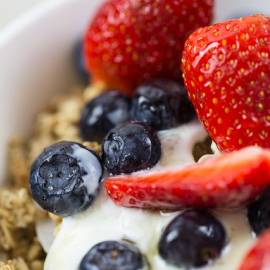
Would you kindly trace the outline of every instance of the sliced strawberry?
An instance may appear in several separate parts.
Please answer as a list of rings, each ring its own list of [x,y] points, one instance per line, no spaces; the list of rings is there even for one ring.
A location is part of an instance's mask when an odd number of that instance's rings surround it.
[[[262,15],[255,15],[240,19],[228,21],[211,26],[199,29],[189,37],[185,44],[182,61],[182,69],[184,73],[184,79],[190,98],[203,125],[217,145],[223,151],[229,151],[241,148],[250,145],[257,145],[269,148],[270,144],[270,26],[270,19]]]
[[[266,270],[270,269],[270,257],[269,253],[270,249],[270,229],[266,231],[260,236],[259,237],[254,245],[246,255],[244,258],[239,270]]]
[[[270,183],[270,150],[266,150],[258,147],[248,147],[241,150],[222,155],[203,162],[181,168],[167,169],[152,171],[143,171],[128,175],[121,175],[108,178],[105,183],[109,196],[118,204],[128,207],[151,208],[173,210],[179,209],[183,207],[207,207],[218,208],[222,207],[229,208],[242,206],[262,192]]]
[[[196,1],[184,0],[108,0],[101,7],[86,31],[85,38],[85,47],[86,63],[94,78],[104,81],[111,87],[122,89],[129,93],[133,91],[135,87],[144,81],[156,77],[166,77],[181,80],[181,74],[178,70],[185,39],[198,27],[207,25],[211,22],[212,16],[213,0],[196,0]]]

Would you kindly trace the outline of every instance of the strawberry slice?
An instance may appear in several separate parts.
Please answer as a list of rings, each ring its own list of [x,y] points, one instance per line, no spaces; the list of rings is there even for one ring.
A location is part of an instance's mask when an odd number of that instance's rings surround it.
[[[146,80],[157,77],[164,77],[181,80],[181,74],[179,71],[179,65],[185,40],[193,31],[199,27],[208,25],[212,20],[213,0],[198,0],[194,1],[186,0],[108,0],[102,5],[86,31],[84,44],[85,50],[86,65],[92,74],[94,79],[104,81],[109,87],[122,89],[130,93],[140,84]]]
[[[191,165],[185,167],[152,171],[143,171],[128,175],[121,175],[108,178],[105,183],[107,191],[112,200],[118,204],[127,207],[150,208],[159,209],[176,210],[185,207],[194,207],[231,208],[244,206],[250,200],[254,198],[266,188],[270,183],[270,150],[266,150],[259,147],[250,147],[231,152],[202,162]]]
[[[246,255],[244,258],[239,270],[265,270],[270,269],[270,258],[269,254],[270,246],[270,229],[269,229],[263,233],[257,240],[254,245]]]
[[[251,145],[258,145],[266,148],[270,148],[270,49],[270,18],[260,15],[255,15],[240,19],[219,23],[209,27],[201,28],[194,32],[188,39],[185,44],[182,61],[182,68],[184,75],[184,81],[188,90],[189,96],[203,125],[217,145],[220,150],[227,152]]]

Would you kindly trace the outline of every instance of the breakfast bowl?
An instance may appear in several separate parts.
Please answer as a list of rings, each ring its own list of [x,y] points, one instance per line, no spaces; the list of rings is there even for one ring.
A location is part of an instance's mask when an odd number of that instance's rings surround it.
[[[35,151],[26,145],[29,138],[33,139],[33,133],[37,134],[42,131],[36,131],[37,121],[41,124],[53,120],[38,115],[49,107],[56,113],[56,104],[62,103],[63,115],[69,108],[78,112],[83,101],[90,99],[105,86],[101,83],[96,87],[88,86],[91,76],[85,80],[78,68],[78,47],[91,19],[105,0],[58,0],[53,2],[43,3],[35,7],[2,30],[0,34],[0,90],[1,94],[0,105],[0,115],[2,126],[0,137],[1,158],[0,163],[0,182],[3,190],[2,199],[12,203],[8,206],[4,202],[0,202],[0,207],[6,211],[0,218],[3,222],[0,232],[0,238],[8,242],[0,248],[4,255],[0,257],[0,261],[5,261],[16,258],[12,262],[17,270],[27,264],[28,269],[75,269],[89,247],[99,241],[112,240],[115,234],[116,239],[131,236],[140,243],[140,248],[151,257],[149,260],[153,270],[168,269],[182,269],[169,266],[159,257],[156,251],[148,253],[146,245],[150,245],[152,250],[164,226],[177,214],[165,211],[161,214],[163,218],[161,223],[155,214],[136,209],[123,210],[114,206],[114,202],[101,199],[97,200],[95,211],[87,210],[91,218],[85,218],[84,214],[79,214],[78,218],[64,217],[70,222],[63,222],[55,216],[48,218],[47,212],[42,210],[27,197],[28,185],[23,179],[30,174],[30,169],[22,161],[22,151],[30,153],[32,159],[37,147],[43,148],[49,145],[36,145],[42,142],[38,139],[35,143]],[[242,251],[231,250],[228,244],[223,252],[223,258],[216,264],[209,265],[204,269],[229,269],[226,263],[231,260],[233,267],[237,267],[241,261],[244,254],[254,242],[241,210],[236,212],[215,213],[229,229],[231,220],[235,227],[231,228],[229,239],[240,233],[234,244],[241,246]],[[267,0],[249,1],[215,0],[213,23],[255,14],[270,15],[270,5]],[[10,225],[13,221],[8,221],[8,211],[16,207],[16,203],[25,204],[25,211],[17,215],[16,225]],[[207,137],[204,129],[194,125],[192,133],[196,140]],[[104,232],[109,223],[115,223],[115,227],[106,236]],[[20,246],[19,242],[30,233],[31,245],[27,242]],[[24,230],[24,234],[12,237],[7,241],[8,235],[15,232]],[[80,227],[82,223],[93,222],[93,230],[89,231],[86,225]],[[89,233],[92,240],[87,244],[80,242]],[[72,103],[72,97],[78,99],[78,91],[82,97],[76,104]],[[58,133],[68,132],[68,127],[64,125]],[[74,240],[79,231],[83,235],[78,240]],[[23,249],[35,250],[28,253],[19,251]],[[18,190],[14,191],[14,174]],[[72,131],[70,137],[64,137],[65,141],[73,138]],[[166,141],[166,133],[160,136]],[[20,223],[19,218],[24,216],[24,221]],[[42,265],[47,255],[46,266]],[[126,230],[126,234],[121,234],[120,230]],[[58,240],[54,241],[56,232]],[[220,152],[215,148],[217,156]],[[31,226],[30,232],[26,227]],[[246,241],[246,234],[250,235]],[[91,148],[97,146],[90,144]],[[110,215],[106,214],[111,211]]]

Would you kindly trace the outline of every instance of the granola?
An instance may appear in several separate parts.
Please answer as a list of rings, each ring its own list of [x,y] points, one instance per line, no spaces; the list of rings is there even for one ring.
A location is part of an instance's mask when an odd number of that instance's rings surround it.
[[[78,123],[83,106],[89,100],[100,94],[104,90],[105,86],[99,83],[85,89],[77,88],[70,92],[58,95],[50,102],[48,108],[42,111],[38,114],[33,128],[33,132],[29,139],[25,139],[17,135],[11,138],[8,150],[8,184],[0,190],[0,270],[39,270],[43,269],[44,260],[46,255],[36,235],[35,226],[36,219],[46,215],[58,222],[55,230],[56,235],[61,225],[61,218],[50,215],[36,206],[33,201],[28,188],[29,169],[33,161],[40,152],[47,146],[55,142],[62,140],[79,141],[99,153],[101,149],[100,145],[95,142],[82,142],[78,129]]]

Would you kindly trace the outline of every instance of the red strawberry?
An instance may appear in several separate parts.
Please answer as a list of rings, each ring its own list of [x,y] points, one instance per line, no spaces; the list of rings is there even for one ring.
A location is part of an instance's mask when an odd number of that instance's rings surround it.
[[[264,147],[270,147],[270,25],[270,19],[261,15],[256,15],[220,23],[211,26],[199,29],[189,37],[185,44],[182,61],[182,68],[184,75],[185,84],[188,90],[189,96],[195,107],[198,115],[205,128],[218,146],[223,151],[229,151],[241,148],[250,145],[258,145]]]
[[[270,183],[270,150],[266,150],[258,147],[248,147],[241,150],[228,153],[203,162],[181,168],[167,169],[155,171],[143,171],[129,175],[121,175],[108,178],[105,183],[109,196],[118,204],[128,207],[153,208],[172,210],[176,210],[183,207],[209,207],[218,208],[222,207],[229,208],[242,206],[263,191]]]
[[[246,255],[239,269],[240,270],[265,270],[270,269],[270,229],[266,231],[257,239],[257,241],[251,249]]]
[[[105,82],[111,87],[115,87],[131,93],[137,85],[144,81],[154,77],[165,77],[181,79],[181,74],[179,70],[179,65],[185,41],[189,34],[199,27],[207,25],[211,22],[212,14],[213,0],[198,0],[194,1],[186,0],[108,0],[101,7],[86,31],[85,40],[85,47],[86,63],[94,78]]]

